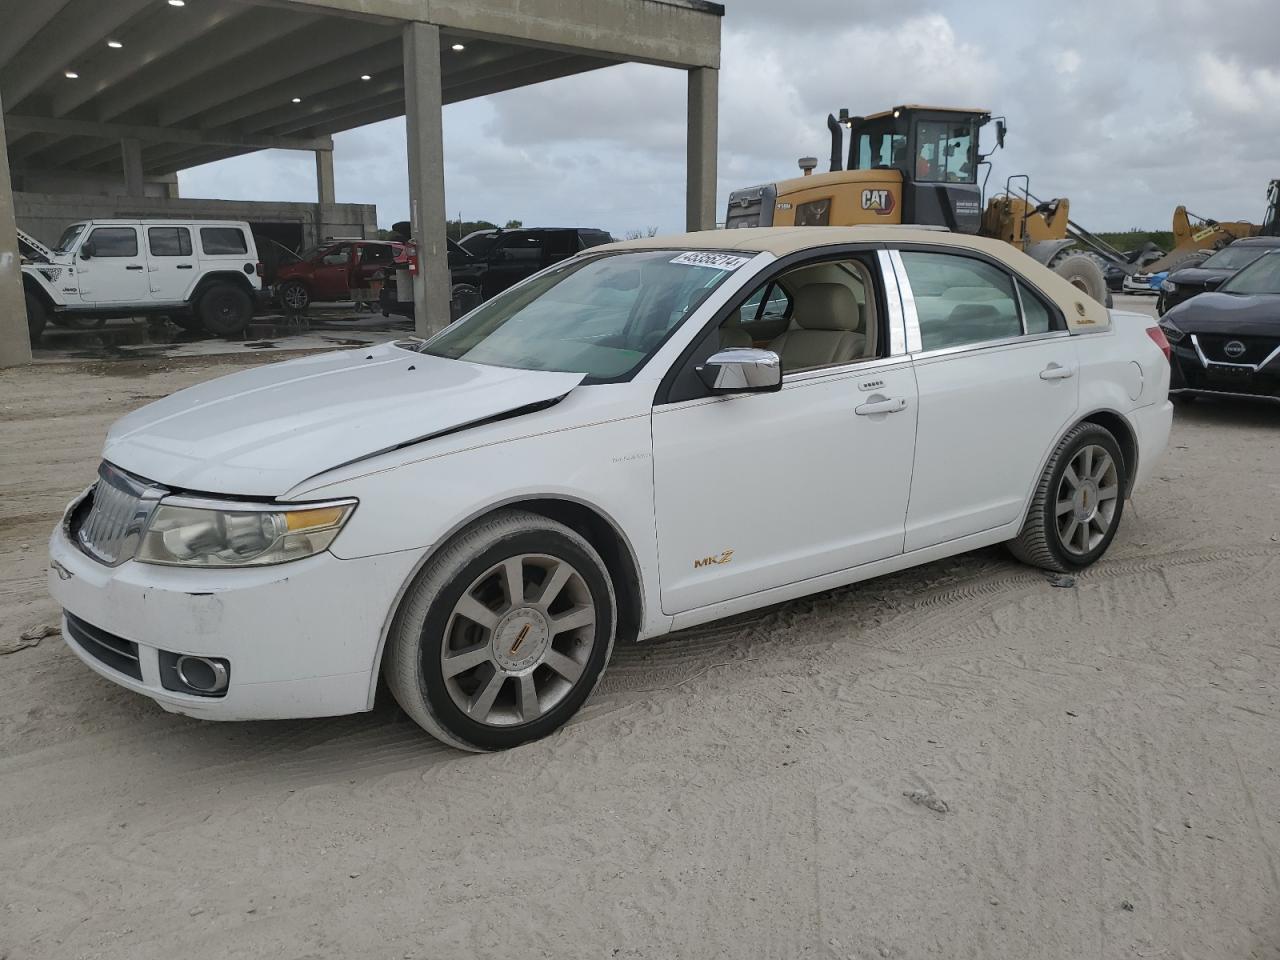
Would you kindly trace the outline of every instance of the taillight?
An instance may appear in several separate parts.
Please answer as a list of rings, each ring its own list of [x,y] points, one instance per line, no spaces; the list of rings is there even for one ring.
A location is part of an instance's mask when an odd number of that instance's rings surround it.
[[[1171,359],[1171,347],[1162,329],[1158,326],[1153,326],[1146,329],[1147,334],[1160,349],[1164,355],[1167,361]]]

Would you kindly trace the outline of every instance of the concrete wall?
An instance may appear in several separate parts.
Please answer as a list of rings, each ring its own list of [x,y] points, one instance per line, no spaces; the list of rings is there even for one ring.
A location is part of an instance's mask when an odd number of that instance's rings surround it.
[[[125,195],[127,191],[123,174],[99,174],[83,172],[50,170],[46,171],[15,168],[10,172],[14,191],[35,194],[66,194],[78,197],[94,196],[99,197],[113,197]],[[179,197],[176,173],[164,176],[146,178],[143,185],[145,196],[154,198]]]
[[[317,204],[187,199],[113,197],[14,192],[14,207],[18,227],[47,244],[55,243],[68,223],[91,218],[188,218],[242,220],[252,223],[297,224],[301,226],[303,246],[312,246],[325,236],[371,237],[377,230],[376,206],[372,205],[341,203],[323,206],[323,220]]]

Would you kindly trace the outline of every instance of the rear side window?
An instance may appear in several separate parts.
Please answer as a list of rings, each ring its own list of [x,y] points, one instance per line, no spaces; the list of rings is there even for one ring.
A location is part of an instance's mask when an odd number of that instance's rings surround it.
[[[1020,336],[1022,328],[1013,277],[985,261],[949,254],[903,251],[901,255],[915,300],[924,351],[960,346]]]
[[[1024,283],[1018,279],[1017,286],[1025,324],[1025,332],[1029,335],[1045,333],[1055,330],[1064,329],[1055,311],[1050,310],[1043,300]]]
[[[150,227],[148,231],[148,243],[149,251],[152,256],[165,257],[190,256],[192,252],[191,238],[189,230],[184,227]]]
[[[579,233],[582,248],[586,249],[596,246],[613,242],[613,237],[609,234],[603,231],[597,230],[583,230]]]
[[[88,240],[93,244],[93,256],[101,258],[113,258],[136,257],[138,253],[138,241],[136,229],[129,227],[100,227],[93,230]]]
[[[245,254],[249,251],[242,229],[234,227],[200,227],[200,234],[201,245],[204,253],[210,255],[226,255]]]
[[[359,261],[363,264],[379,264],[392,262],[394,255],[391,246],[368,244],[359,246]]]

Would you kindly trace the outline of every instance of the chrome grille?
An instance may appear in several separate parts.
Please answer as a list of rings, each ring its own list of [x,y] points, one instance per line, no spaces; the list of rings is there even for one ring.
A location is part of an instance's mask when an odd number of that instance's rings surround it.
[[[105,564],[114,566],[131,558],[136,551],[142,533],[153,509],[166,491],[124,472],[104,461],[99,468],[99,479],[91,491],[88,511],[76,510],[72,517],[71,530],[74,540],[83,551]]]

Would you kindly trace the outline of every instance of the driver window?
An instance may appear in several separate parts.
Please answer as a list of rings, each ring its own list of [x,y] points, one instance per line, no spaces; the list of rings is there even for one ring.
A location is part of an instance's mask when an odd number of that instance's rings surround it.
[[[778,353],[782,360],[784,374],[878,357],[879,327],[871,269],[858,258],[805,265],[785,272],[762,285],[720,326],[718,347],[757,347]]]
[[[342,244],[325,252],[321,258],[321,263],[325,265],[343,265],[347,264],[349,258],[350,244]]]

